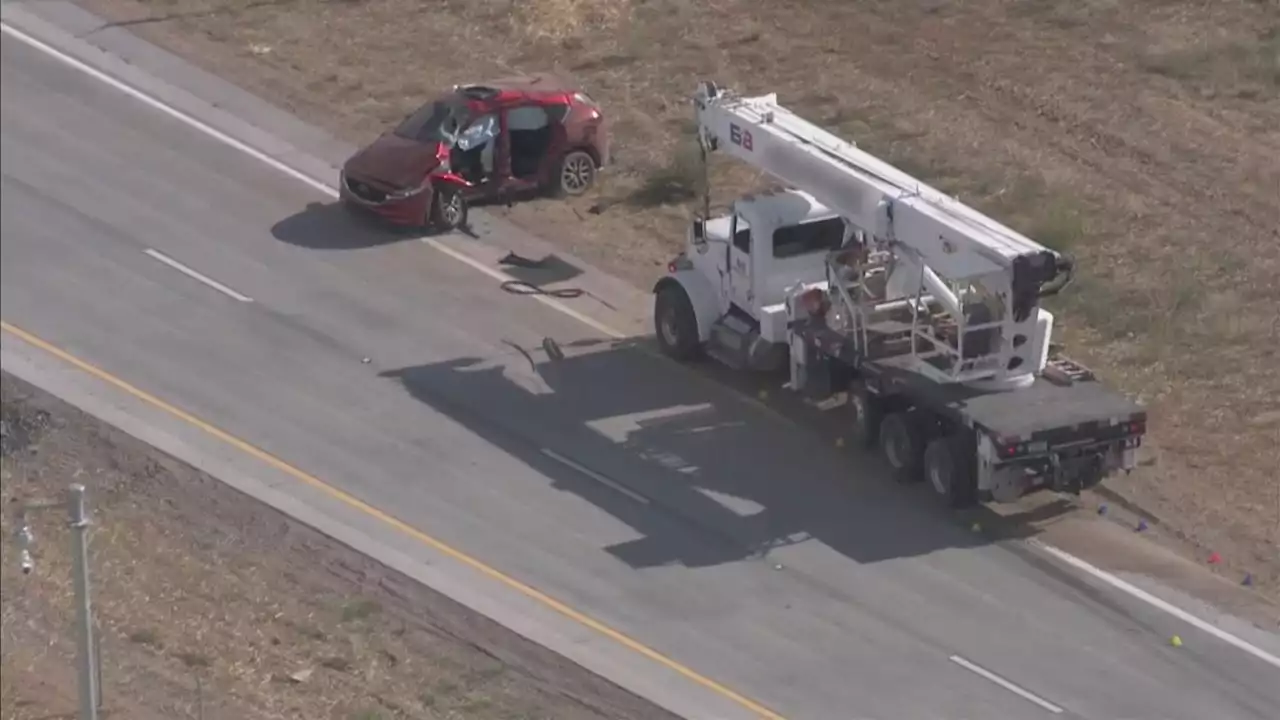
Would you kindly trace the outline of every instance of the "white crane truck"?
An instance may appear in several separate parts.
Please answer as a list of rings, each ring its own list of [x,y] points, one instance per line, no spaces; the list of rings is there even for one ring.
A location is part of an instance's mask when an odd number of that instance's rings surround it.
[[[779,106],[775,94],[745,98],[704,81],[694,99],[704,167],[710,153],[723,150],[780,180],[785,188],[736,198],[727,214],[711,218],[709,188],[702,214],[692,221],[685,248],[654,287],[656,336],[663,353],[682,362],[708,355],[735,369],[790,374],[787,386],[817,403],[846,392],[850,431],[861,446],[878,449],[900,483],[927,479],[946,504],[960,508],[984,500],[1008,502],[1038,489],[1077,494],[1117,470],[1131,471],[1148,421],[1144,407],[1101,384],[1091,371],[1057,354],[1050,343],[1054,317],[1039,302],[1069,284],[1074,262]]]

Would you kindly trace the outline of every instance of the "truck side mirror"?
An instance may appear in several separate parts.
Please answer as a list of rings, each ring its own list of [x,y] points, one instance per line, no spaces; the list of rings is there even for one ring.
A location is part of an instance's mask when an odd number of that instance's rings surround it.
[[[691,233],[693,244],[700,249],[704,247],[707,243],[706,236],[705,219],[699,217],[692,220]]]

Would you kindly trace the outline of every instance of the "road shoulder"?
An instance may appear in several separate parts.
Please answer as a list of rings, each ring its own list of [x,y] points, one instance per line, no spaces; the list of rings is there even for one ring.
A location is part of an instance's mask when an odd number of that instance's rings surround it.
[[[139,719],[180,716],[249,717],[272,713],[293,716],[390,717],[397,713],[458,712],[474,718],[526,717],[599,719],[672,717],[649,703],[378,562],[40,390],[6,373],[2,376],[4,403],[5,500],[25,502],[57,498],[70,478],[87,485],[92,516],[93,591],[103,659],[104,709]],[[3,569],[5,644],[5,717],[49,716],[75,706],[69,628],[67,535],[57,517],[31,516],[37,570],[23,578],[7,552]]]
[[[522,638],[565,658],[563,666],[584,668],[638,696],[683,717],[728,718],[757,717],[716,691],[691,682],[676,669],[647,656],[526,593],[513,590],[510,579],[449,548],[435,547],[378,516],[363,511],[326,487],[306,484],[287,464],[273,464],[215,436],[198,424],[175,417],[172,412],[140,397],[136,389],[120,385],[109,376],[97,376],[19,338],[6,329],[0,359],[5,371],[161,453],[176,458],[228,486],[228,492],[238,491],[251,498],[332,540],[333,547],[344,546],[369,559],[368,567],[383,566],[387,572],[421,584],[423,592],[441,596],[508,630],[513,638]],[[664,714],[650,704],[651,713]]]

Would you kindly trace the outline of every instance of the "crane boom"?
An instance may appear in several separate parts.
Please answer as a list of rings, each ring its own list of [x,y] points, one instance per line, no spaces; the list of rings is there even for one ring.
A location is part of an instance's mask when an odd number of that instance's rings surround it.
[[[807,192],[834,211],[879,240],[915,256],[919,262],[945,278],[961,280],[999,273],[1008,274],[1014,296],[1023,300],[1015,314],[1025,317],[1051,281],[1070,271],[1070,260],[793,113],[777,103],[776,93],[754,97],[740,97],[704,81],[695,96],[700,141],[705,151],[725,151]]]

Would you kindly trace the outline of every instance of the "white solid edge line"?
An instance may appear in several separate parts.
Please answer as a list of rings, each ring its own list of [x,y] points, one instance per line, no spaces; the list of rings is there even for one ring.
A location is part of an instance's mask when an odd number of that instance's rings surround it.
[[[252,298],[236,291],[229,287],[200,273],[154,249],[145,250],[145,254],[170,267],[238,301],[246,303],[253,302]]]
[[[548,448],[540,448],[540,452],[544,455],[563,464],[600,483],[643,504],[650,504],[649,499],[611,479],[584,466]]]
[[[1046,700],[1002,677],[958,655],[952,655],[948,658],[954,663],[1053,713],[1060,714],[1064,712],[1062,708]]]
[[[168,115],[185,123],[291,177],[331,197],[339,197],[336,189],[315,179],[197,119],[160,101],[13,27],[6,22],[0,22],[0,30],[41,51],[64,62]],[[1272,665],[1280,668],[1280,658],[1139,588],[1058,548],[1032,540],[1037,545],[1072,566],[1105,582],[1120,590]],[[622,339],[625,335],[549,297],[532,295],[535,300],[612,337]],[[515,279],[433,239],[423,239],[424,243],[494,278],[504,282]]]
[[[1200,630],[1251,655],[1273,666],[1280,668],[1280,658],[1219,627],[1188,612],[1130,583],[1111,573],[1056,547],[1031,539],[1030,543],[1041,548],[1050,555],[1071,566],[1108,584],[1117,589],[1195,627]]]
[[[147,105],[195,128],[220,141],[243,152],[268,165],[332,197],[339,197],[334,188],[322,183],[239,140],[121,81],[50,45],[15,28],[6,22],[0,22],[0,30],[33,47],[66,63],[100,81],[123,92]]]

